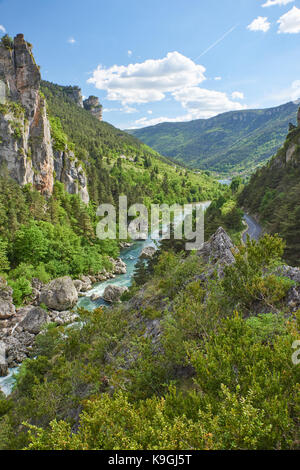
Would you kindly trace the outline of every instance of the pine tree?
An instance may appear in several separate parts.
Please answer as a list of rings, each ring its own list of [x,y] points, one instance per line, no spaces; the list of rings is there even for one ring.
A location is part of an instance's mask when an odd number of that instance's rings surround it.
[[[138,286],[144,285],[147,281],[148,280],[148,276],[147,261],[141,258],[140,258],[136,264],[133,276],[134,283]]]
[[[7,257],[7,243],[0,239],[0,272],[4,272],[10,269],[9,263]]]

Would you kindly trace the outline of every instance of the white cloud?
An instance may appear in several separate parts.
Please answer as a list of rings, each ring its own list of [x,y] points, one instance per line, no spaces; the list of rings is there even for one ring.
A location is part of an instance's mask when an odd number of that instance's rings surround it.
[[[231,94],[232,99],[236,100],[240,100],[244,99],[244,93],[242,92],[236,91]]]
[[[279,25],[278,33],[289,33],[291,34],[300,33],[300,9],[294,6],[290,11],[280,17],[278,21]]]
[[[233,110],[244,109],[247,107],[235,101],[231,101],[226,93],[212,90],[205,89],[198,87],[187,87],[178,91],[173,94],[176,100],[180,102],[184,109],[188,110],[188,120],[203,118],[209,118],[218,114]]]
[[[250,23],[247,27],[250,31],[258,31],[267,32],[270,28],[270,22],[268,22],[268,18],[259,16]]]
[[[175,118],[161,117],[149,119],[146,117],[141,118],[135,121],[134,124],[128,129],[134,129],[140,127],[145,127],[152,126],[165,122],[178,122],[189,121],[190,119],[187,114],[183,116],[180,116]]]
[[[151,114],[152,116],[153,112],[152,110],[148,110],[147,112],[150,116]]]
[[[117,101],[121,101],[123,105],[135,103],[145,103],[164,100],[166,93],[172,93],[183,88],[195,86],[201,83],[205,78],[205,68],[201,65],[197,64],[177,51],[170,52],[162,59],[155,60],[151,59],[145,61],[141,63],[131,64],[127,66],[121,66],[115,65],[107,69],[100,64],[87,82],[95,85],[96,88],[107,91],[107,100]]]
[[[213,79],[216,81],[219,81],[223,79],[221,78],[223,77],[217,76]]]
[[[278,5],[279,6],[284,6],[295,1],[296,0],[267,0],[266,3],[263,4],[262,7],[269,7]]]
[[[104,112],[108,113],[117,111],[119,112],[122,110],[118,108],[104,108],[103,111]]]
[[[115,65],[109,68],[99,65],[88,80],[89,84],[94,84],[96,88],[106,91],[106,98],[111,101],[120,101],[122,105],[121,112],[132,113],[138,111],[131,105],[173,99],[180,103],[185,111],[182,115],[173,118],[161,117],[151,118],[152,110],[145,112],[146,116],[135,121],[135,127],[151,125],[166,121],[172,122],[181,121],[187,121],[200,118],[208,118],[223,112],[240,109],[247,107],[238,102],[243,96],[241,92],[233,96],[234,101],[226,93],[202,88],[198,86],[205,80],[205,68],[178,52],[169,52],[163,59],[149,60],[139,63],[122,66]]]
[[[267,0],[262,6],[263,8],[268,7],[272,7],[276,5],[283,6],[288,5],[288,4],[293,2],[296,0]]]
[[[298,101],[300,97],[300,80],[297,80],[293,82],[291,86],[291,100],[294,101]]]
[[[246,109],[247,106],[231,101],[225,93],[221,92],[204,89],[197,87],[191,87],[174,93],[175,99],[180,102],[186,111],[186,114],[181,115],[174,118],[171,118],[163,116],[155,118],[142,117],[134,122],[130,128],[136,128],[156,125],[163,122],[184,122],[202,118],[209,118],[221,113],[234,110]]]
[[[136,108],[128,106],[124,106],[121,110],[121,112],[123,112],[127,114],[130,114],[138,112],[138,110]]]
[[[71,44],[75,44],[76,42],[76,40],[72,37],[70,37],[67,42]]]
[[[131,56],[133,52],[130,50],[129,49],[127,53],[129,57]]]
[[[272,100],[272,101],[276,101],[280,103],[282,103],[292,101],[296,102],[299,100],[300,96],[300,80],[294,80],[289,87],[280,91],[281,92],[274,93],[268,98]]]
[[[0,31],[3,33],[7,32],[6,31],[5,27],[2,25],[0,25]]]
[[[234,110],[246,109],[247,106],[231,101],[225,93],[204,89],[197,87],[193,87],[177,92],[175,98],[176,99],[181,102],[182,106],[187,110],[186,114],[178,116],[174,118],[165,117],[163,116],[155,118],[151,118],[143,117],[135,121],[133,125],[129,129],[152,126],[165,122],[185,122],[197,119],[204,119],[209,118],[221,113]]]

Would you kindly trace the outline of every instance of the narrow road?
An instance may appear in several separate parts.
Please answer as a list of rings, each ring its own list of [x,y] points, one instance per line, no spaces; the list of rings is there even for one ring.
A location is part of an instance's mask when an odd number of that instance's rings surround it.
[[[252,239],[258,240],[261,234],[262,230],[261,226],[250,216],[246,214],[245,213],[243,218],[247,224],[248,228],[244,233],[242,238],[245,243],[248,235]]]

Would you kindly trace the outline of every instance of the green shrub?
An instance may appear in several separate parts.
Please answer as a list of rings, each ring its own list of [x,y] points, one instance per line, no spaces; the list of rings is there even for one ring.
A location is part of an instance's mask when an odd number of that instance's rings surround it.
[[[8,280],[8,284],[13,288],[13,300],[15,305],[17,306],[21,306],[23,302],[27,297],[31,295],[32,291],[31,283],[23,276],[18,278],[18,279],[14,281],[12,280]]]

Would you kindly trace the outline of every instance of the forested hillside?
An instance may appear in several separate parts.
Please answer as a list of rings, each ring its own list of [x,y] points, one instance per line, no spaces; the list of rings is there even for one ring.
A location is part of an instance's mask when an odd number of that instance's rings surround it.
[[[285,257],[288,262],[298,266],[300,262],[300,170],[300,121],[298,116],[298,127],[291,129],[282,148],[278,152],[266,166],[258,170],[252,177],[249,183],[239,197],[239,203],[251,213],[257,216],[268,232],[273,233],[277,233],[286,241]]]
[[[195,168],[212,170],[222,173],[244,172],[262,164],[275,153],[284,141],[288,127],[289,122],[295,123],[295,117],[298,105],[292,102],[270,109],[236,111],[225,113],[209,119],[201,119],[189,122],[175,123],[163,123],[155,126],[129,131],[134,135],[163,155]]]
[[[218,190],[216,183],[204,173],[196,175],[179,167],[175,166],[150,148],[135,138],[105,122],[100,122],[87,111],[79,107],[71,100],[63,87],[46,82],[42,82],[42,90],[47,100],[49,115],[58,119],[61,126],[62,132],[66,134],[68,140],[74,144],[76,157],[82,162],[87,171],[90,197],[96,202],[117,202],[119,194],[126,194],[130,202],[152,201],[171,203],[175,202],[179,203],[211,199]]]

